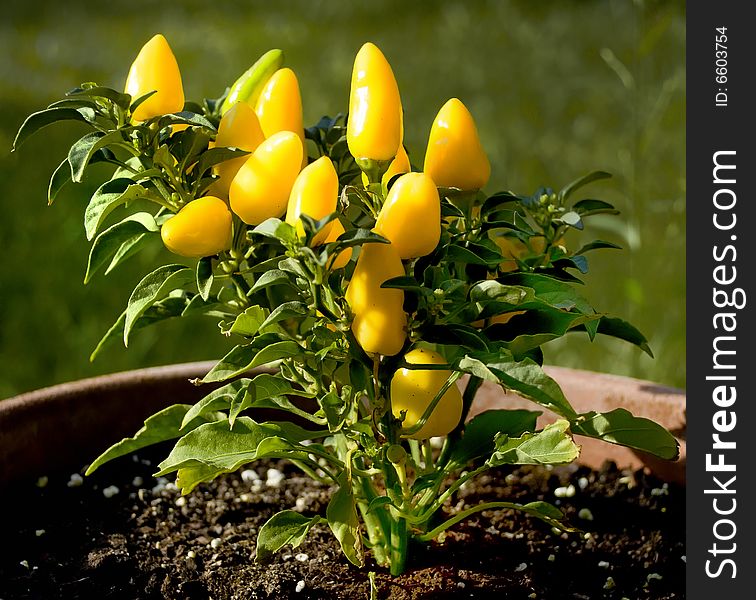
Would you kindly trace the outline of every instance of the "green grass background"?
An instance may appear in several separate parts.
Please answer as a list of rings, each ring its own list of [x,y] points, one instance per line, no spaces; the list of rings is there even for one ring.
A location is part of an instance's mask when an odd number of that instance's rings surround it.
[[[529,194],[542,184],[557,188],[593,169],[609,170],[616,177],[586,189],[586,194],[615,203],[622,211],[621,218],[594,219],[591,234],[623,245],[624,250],[593,254],[585,294],[597,308],[631,320],[646,334],[657,357],[653,360],[627,344],[599,338],[593,344],[576,335],[546,347],[546,362],[640,377],[682,387],[685,383],[685,32],[683,3],[636,0],[551,2],[506,1],[408,2],[403,1],[181,2],[50,2],[6,2],[0,33],[0,397],[91,375],[157,364],[219,357],[229,346],[212,321],[172,322],[138,333],[128,350],[113,345],[93,365],[87,361],[90,351],[122,309],[134,285],[166,251],[156,247],[85,287],[82,283],[88,248],[83,231],[83,202],[67,192],[49,209],[45,202],[48,177],[84,129],[75,123],[47,128],[12,155],[9,148],[24,115],[42,108],[85,80],[121,89],[129,66],[141,45],[158,31],[166,35],[181,66],[187,98],[215,97],[267,48],[280,47],[300,79],[307,123],[346,109],[352,59],[364,40],[379,44],[394,68],[405,108],[406,141],[414,164],[422,164],[425,142],[435,114],[448,97],[461,97],[474,115],[493,166],[488,192],[505,189]],[[579,245],[581,236],[571,235],[566,243]],[[82,184],[94,190],[95,178]]]

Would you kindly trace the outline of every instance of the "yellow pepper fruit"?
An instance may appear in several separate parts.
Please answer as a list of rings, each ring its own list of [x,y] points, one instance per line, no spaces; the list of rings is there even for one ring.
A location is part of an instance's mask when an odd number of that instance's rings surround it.
[[[352,327],[352,332],[360,345],[366,353],[392,356],[400,352],[406,339],[407,316],[403,309],[404,294],[402,290],[385,288],[380,287],[386,280],[404,275],[405,271],[399,256],[391,244],[370,243],[362,246],[355,270],[346,292],[346,299],[354,316]]]
[[[390,391],[392,413],[397,418],[401,418],[401,412],[406,411],[403,423],[403,428],[410,428],[418,422],[435,397],[451,375],[451,370],[429,370],[401,368],[392,377]],[[459,388],[454,384],[446,391],[425,423],[419,431],[406,437],[419,440],[446,435],[454,429],[461,419],[463,403]],[[446,364],[446,360],[439,354],[431,350],[419,348],[406,353],[403,361],[415,365],[439,365]]]
[[[334,257],[330,257],[327,267],[330,270],[334,270],[342,268],[346,266],[352,256],[352,248],[346,248]],[[332,226],[324,242],[325,243],[330,243],[336,241],[345,231],[344,227],[338,219],[332,221]]]
[[[431,129],[424,164],[424,169],[440,187],[456,188],[467,191],[478,190],[485,186],[490,176],[490,163],[480,141],[473,117],[463,103],[458,98],[451,98],[439,111]]]
[[[164,244],[168,250],[181,256],[196,258],[215,255],[222,251],[230,248],[232,232],[232,215],[224,201],[216,197],[206,196],[187,203],[175,216],[167,220],[161,227],[161,236]]]
[[[335,212],[338,196],[338,175],[329,156],[323,156],[303,169],[296,178],[290,194],[286,216],[286,222],[295,226],[299,235],[304,237],[304,229],[299,216],[305,214],[317,221]],[[322,243],[327,238],[333,225],[333,221],[315,235],[312,241],[313,246]]]
[[[254,152],[241,167],[232,181],[229,190],[230,207],[247,225],[258,225],[269,218],[283,216],[287,206],[290,193],[301,167],[303,148],[300,138],[294,133],[289,131],[282,131],[273,135],[260,144]]]
[[[371,43],[365,43],[355,58],[351,82],[349,109],[349,116],[347,126],[347,141],[350,152],[358,160],[390,161],[396,156],[401,142],[402,118],[402,108],[398,87],[391,67],[378,47]]]
[[[125,93],[130,94],[133,102],[142,96],[152,91],[157,92],[139,105],[132,115],[133,121],[144,121],[156,116],[177,112],[183,109],[185,100],[180,71],[175,57],[167,41],[163,35],[157,34],[144,45],[131,66],[125,85]]]
[[[302,101],[298,81],[294,72],[289,68],[283,68],[276,71],[267,82],[258,99],[255,108],[256,113],[265,136],[269,137],[281,131],[289,131],[298,135],[304,149],[305,147]],[[307,154],[303,151],[302,166],[307,165]]]
[[[429,176],[423,173],[408,173],[401,176],[392,187],[380,212],[374,228],[375,232],[390,240],[402,259],[409,259],[427,255],[434,250],[439,241],[441,233],[441,212],[439,195],[435,184]]]
[[[210,143],[209,147],[233,147],[250,152],[254,151],[265,139],[263,132],[256,114],[252,108],[245,102],[240,101],[235,104],[225,113],[221,119],[215,141]],[[232,181],[249,156],[248,155],[229,160],[214,166],[212,172],[220,178],[211,185],[210,192],[220,197],[228,198],[229,190]]]

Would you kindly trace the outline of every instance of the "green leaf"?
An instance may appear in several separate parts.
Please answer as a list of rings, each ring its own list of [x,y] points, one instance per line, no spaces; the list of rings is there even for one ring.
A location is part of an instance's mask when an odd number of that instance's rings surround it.
[[[127,241],[146,233],[157,232],[159,228],[152,214],[144,212],[133,214],[102,232],[96,237],[90,251],[84,282],[86,284],[91,280],[92,276],[119,252]]]
[[[573,433],[599,439],[611,443],[629,447],[647,452],[664,459],[673,460],[677,459],[679,455],[679,445],[673,435],[660,425],[646,418],[633,416],[627,409],[619,408],[606,413],[591,412],[582,414],[572,421],[571,428]]]
[[[71,120],[83,122],[89,122],[85,115],[85,109],[79,109],[59,107],[60,108],[51,108],[36,112],[27,117],[19,129],[13,143],[12,150],[14,151],[19,147],[32,135],[41,129],[56,122],[66,120]]]
[[[501,278],[502,283],[509,285],[518,285],[533,289],[537,298],[545,302],[550,306],[566,310],[576,309],[583,314],[595,314],[593,307],[579,294],[573,286],[567,283],[542,274],[526,273],[512,273]]]
[[[611,249],[622,249],[620,246],[611,242],[600,240],[596,240],[581,247],[574,255],[581,255],[589,251],[596,249],[600,249],[604,248]]]
[[[305,398],[314,396],[312,394],[296,389],[286,380],[277,374],[262,373],[255,377],[244,390],[240,390],[233,398],[229,407],[229,420],[232,426],[234,421],[241,412],[249,408],[270,408],[284,410],[317,423],[322,424],[321,420],[296,407],[289,398],[289,396]]]
[[[363,245],[367,243],[391,243],[386,238],[368,229],[360,228],[355,228],[347,231],[339,236],[337,240],[326,245],[330,253],[346,248]]]
[[[370,502],[367,509],[367,512],[370,513],[374,512],[381,508],[386,507],[390,505],[394,506],[393,502],[390,497],[386,496],[375,496]]]
[[[288,319],[306,317],[309,313],[309,308],[305,303],[298,301],[292,301],[290,302],[286,302],[275,308],[260,326],[261,331],[262,330],[275,323]]]
[[[521,233],[527,238],[535,236],[536,232],[522,215],[520,211],[516,209],[505,209],[488,213],[485,217],[485,221],[482,225],[484,230],[497,229],[501,230],[506,229]]]
[[[48,187],[48,205],[52,205],[64,186],[71,181],[71,168],[67,156],[55,170],[52,175]],[[99,149],[90,159],[90,164],[101,162],[117,162],[112,152],[106,149]]]
[[[321,516],[308,517],[292,510],[283,510],[272,517],[263,525],[258,534],[256,549],[256,561],[263,561],[289,543],[293,548],[297,548],[305,538],[312,527],[324,520]]]
[[[181,316],[204,316],[224,320],[234,318],[235,316],[225,304],[213,301],[205,302],[198,293],[191,300],[183,311]]]
[[[399,276],[388,279],[381,284],[380,288],[398,289],[415,292],[416,293],[433,292],[428,288],[426,288],[413,277],[411,276]]]
[[[580,255],[574,255],[572,256],[559,258],[553,261],[553,266],[557,268],[576,268],[583,274],[587,274],[589,270],[587,257]]]
[[[331,390],[317,400],[326,418],[328,426],[330,432],[335,432],[341,429],[345,421],[350,408],[335,390]]]
[[[250,295],[256,292],[275,285],[292,285],[289,275],[285,272],[278,269],[271,269],[261,275],[259,279],[253,285],[249,292]]]
[[[290,257],[279,261],[278,266],[280,270],[291,273],[306,280],[310,280],[312,278],[312,274],[308,272],[300,260]]]
[[[568,419],[575,418],[577,414],[565,397],[560,387],[553,379],[548,376],[536,362],[529,358],[516,362],[510,353],[502,350],[496,353],[487,354],[483,353],[472,353],[457,361],[456,370],[463,371],[500,385],[506,389],[510,389]]]
[[[94,192],[86,209],[84,223],[87,240],[91,240],[106,217],[117,207],[145,195],[146,191],[141,185],[135,184],[130,178],[116,178],[104,183]]]
[[[177,482],[183,493],[187,493],[202,481],[208,481],[221,474],[233,471],[245,464],[255,460],[258,444],[267,437],[281,437],[297,443],[310,438],[318,432],[308,431],[290,422],[277,423],[273,422],[259,423],[248,417],[239,417],[231,428],[227,420],[216,421],[202,425],[183,436],[176,444],[170,454],[159,466],[159,471],[155,476],[162,476],[174,471],[184,470],[183,476]]]
[[[251,230],[251,233],[260,235],[277,240],[286,245],[290,245],[296,243],[297,239],[297,235],[295,227],[276,218],[270,218],[265,221]]]
[[[542,413],[524,410],[509,410],[502,409],[486,411],[474,417],[464,428],[463,436],[457,440],[452,449],[450,456],[450,465],[455,468],[461,467],[481,457],[490,455],[494,448],[494,440],[497,434],[501,433],[511,437],[518,437],[526,432],[535,430],[537,417]]]
[[[148,446],[164,441],[177,438],[203,424],[218,420],[218,415],[210,413],[187,420],[185,416],[190,408],[190,405],[176,404],[162,410],[146,419],[142,428],[137,431],[133,437],[126,438],[112,446],[93,461],[84,474],[89,475],[106,462]]]
[[[187,283],[193,279],[193,271],[184,265],[173,264],[162,266],[146,276],[137,284],[128,301],[124,326],[124,345],[128,346],[129,334],[136,319],[140,316],[157,300],[163,295]]]
[[[225,410],[229,408],[234,397],[241,391],[246,391],[252,380],[248,378],[242,378],[222,386],[212,391],[192,406],[186,413],[182,426],[197,417],[210,413]]]
[[[152,90],[135,99],[131,98],[133,100],[129,106],[129,111],[132,115],[140,105],[155,94],[157,93],[157,90]]]
[[[154,304],[138,318],[133,327],[132,332],[162,321],[172,318],[182,316],[190,302],[189,296],[184,293],[176,296],[170,296]],[[122,339],[126,311],[123,311],[119,317],[99,342],[97,346],[90,356],[90,362],[94,360],[104,347],[109,343],[117,339]]]
[[[447,325],[436,325],[425,328],[423,332],[423,338],[426,342],[439,344],[454,345],[472,350],[485,352],[489,350],[486,336],[473,327],[467,325],[457,324],[449,324]]]
[[[519,437],[510,437],[506,435],[501,435],[496,438],[495,444],[496,450],[486,463],[490,466],[495,467],[510,464],[549,464],[570,463],[579,456],[579,448],[567,432],[570,424],[564,420],[559,420],[545,427],[542,431],[531,433],[526,433]]]
[[[560,191],[558,195],[560,203],[567,199],[572,193],[578,189],[595,181],[613,177],[610,173],[599,171],[594,171],[577,179],[566,186]]]
[[[326,516],[329,526],[339,542],[346,558],[353,564],[359,567],[363,566],[363,552],[359,521],[351,484],[345,471],[338,476],[339,487],[333,494],[326,510]]]
[[[198,262],[196,270],[196,281],[198,290],[201,297],[206,302],[209,300],[214,278],[213,272],[212,257],[209,256],[201,258]]]
[[[493,251],[482,245],[469,242],[464,246],[453,244],[447,245],[447,260],[451,262],[458,262],[493,267],[497,266],[501,261],[501,253]]]
[[[236,318],[228,332],[248,337],[252,337],[259,331],[260,327],[268,315],[268,310],[256,305],[246,309],[240,314]]]
[[[112,145],[119,145],[127,148],[121,130],[116,130],[105,134],[98,132],[93,132],[86,135],[76,142],[71,148],[68,155],[68,161],[71,167],[71,180],[76,183],[81,182],[84,172],[95,154],[100,150]]]
[[[75,98],[83,97],[86,98],[100,98],[109,100],[124,110],[128,109],[131,97],[129,95],[110,88],[95,85],[76,88],[66,93],[66,97]]]
[[[275,436],[264,438],[258,445],[256,451],[256,459],[286,459],[292,461],[310,462],[308,446],[295,443],[281,437]],[[311,464],[316,467],[316,462]]]
[[[123,241],[114,254],[108,266],[104,271],[104,275],[108,275],[112,271],[120,264],[141,250],[153,238],[147,233],[139,233],[129,237]]]
[[[571,209],[583,216],[587,216],[597,214],[619,214],[619,212],[614,206],[607,202],[601,200],[591,199],[586,199],[576,202]]]
[[[580,327],[587,330],[588,326],[592,327],[591,331],[595,331],[596,325],[601,317],[599,314],[587,315],[550,309],[529,310],[506,324],[494,324],[486,329],[486,334],[490,339],[504,341],[507,347],[516,358],[521,357],[532,350],[541,346],[547,342],[561,337],[571,330]]]
[[[202,380],[203,383],[223,381],[242,374],[255,367],[300,354],[303,350],[296,342],[289,340],[280,341],[272,343],[263,336],[259,336],[253,343],[237,346],[218,362]]]
[[[52,205],[65,184],[71,181],[70,174],[70,167],[67,156],[54,171],[51,177],[48,188],[48,206]]]
[[[215,147],[204,151],[200,159],[197,164],[196,170],[194,176],[199,178],[213,166],[229,160],[250,154],[251,153],[237,148]]]
[[[599,322],[597,332],[601,334],[624,340],[637,346],[652,358],[654,355],[646,339],[642,333],[630,323],[619,318],[613,317],[602,316]]]
[[[205,117],[199,114],[187,111],[183,111],[161,116],[158,120],[158,129],[161,129],[170,125],[182,124],[202,127],[215,132],[215,128],[211,122]]]
[[[493,300],[511,305],[518,305],[524,302],[533,300],[535,296],[534,290],[525,287],[513,285],[506,285],[494,280],[486,280],[477,283],[470,288],[469,297],[472,302],[479,302],[483,303]]]

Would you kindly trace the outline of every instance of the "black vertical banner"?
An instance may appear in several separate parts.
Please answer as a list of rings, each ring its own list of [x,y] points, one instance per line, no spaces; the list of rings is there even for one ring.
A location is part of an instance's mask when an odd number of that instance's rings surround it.
[[[756,237],[753,231],[755,197],[750,177],[756,176],[754,70],[756,38],[749,1],[715,1],[687,3],[687,450],[687,597],[692,600],[718,598],[739,599],[756,598],[756,512],[752,505],[753,450],[754,434],[748,431],[756,418],[754,391],[756,356],[752,305],[756,304]]]

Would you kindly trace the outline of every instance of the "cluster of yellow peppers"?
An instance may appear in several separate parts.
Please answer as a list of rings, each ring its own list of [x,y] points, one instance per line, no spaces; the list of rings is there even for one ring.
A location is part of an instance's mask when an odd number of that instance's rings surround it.
[[[407,316],[403,309],[404,291],[380,288],[386,280],[406,274],[402,261],[427,255],[436,248],[441,234],[441,209],[438,187],[474,192],[487,184],[491,168],[470,112],[461,101],[453,97],[440,109],[431,129],[422,172],[412,172],[403,144],[404,124],[400,94],[391,66],[376,45],[367,42],[356,55],[351,81],[347,142],[351,153],[362,170],[365,184],[382,182],[384,191],[390,179],[398,175],[377,217],[374,231],[389,240],[391,244],[363,244],[345,296],[353,315],[352,332],[367,354],[394,356],[403,349],[406,339]],[[297,77],[290,68],[281,68],[282,53],[273,49],[258,61],[255,78],[242,77],[244,89],[234,85],[222,107],[222,115],[214,146],[235,147],[252,153],[214,166],[216,178],[207,195],[189,202],[160,228],[165,246],[174,253],[189,257],[204,257],[228,250],[232,240],[232,211],[247,225],[257,225],[272,217],[283,217],[303,234],[300,217],[303,213],[318,221],[336,211],[339,191],[338,174],[327,155],[309,163],[305,148],[301,97]],[[135,99],[156,89],[132,114],[134,121],[183,110],[184,96],[179,66],[164,36],[156,35],[141,50],[129,72],[125,90]],[[403,413],[405,428],[416,423],[450,375],[448,370],[398,369],[391,382],[392,412],[398,417]],[[462,401],[457,386],[451,386],[421,429],[410,437],[421,439],[448,433],[460,420]],[[443,356],[419,347],[403,356],[409,364],[445,364]],[[314,236],[313,246],[336,240],[345,230],[336,219]],[[331,269],[343,268],[351,258],[352,250],[346,250],[332,260]],[[499,237],[505,256],[518,257],[522,249]]]

